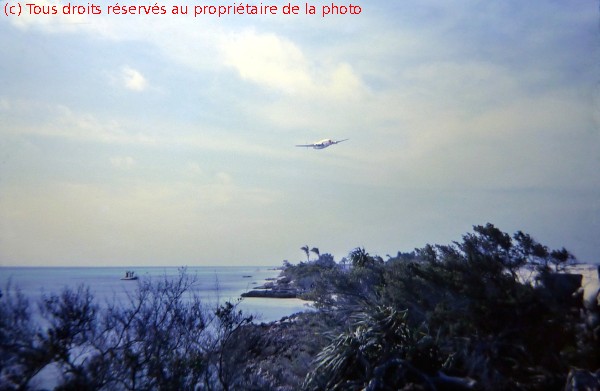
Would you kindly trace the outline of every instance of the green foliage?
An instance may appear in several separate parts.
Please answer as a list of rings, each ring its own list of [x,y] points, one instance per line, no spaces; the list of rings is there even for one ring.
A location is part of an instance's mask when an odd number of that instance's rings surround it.
[[[230,302],[226,303],[218,307],[215,313],[218,320],[218,324],[216,338],[216,348],[212,349],[216,358],[216,366],[219,382],[223,390],[229,390],[240,375],[236,369],[240,359],[244,360],[244,356],[237,355],[239,339],[237,334],[242,326],[252,323],[253,316],[245,316],[240,310],[236,310],[236,305]]]
[[[113,303],[102,310],[96,305],[88,288],[66,289],[59,294],[43,297],[40,306],[41,323],[32,316],[29,303],[17,290],[14,294],[10,288],[0,300],[0,390],[28,389],[32,378],[44,368],[53,365],[61,371],[62,375],[57,389],[64,390],[92,389],[96,390],[131,389],[145,389],[182,390],[200,387],[207,389],[228,389],[233,377],[226,369],[225,357],[230,357],[232,335],[252,320],[236,309],[236,304],[226,303],[212,312],[206,310],[198,298],[191,294],[196,280],[181,270],[178,278],[156,281],[142,281],[126,303]]]
[[[380,257],[374,257],[367,253],[364,248],[357,247],[349,255],[351,262],[354,267],[360,268],[364,268],[373,267],[384,262]]]
[[[103,326],[97,340],[98,353],[97,360],[105,365],[110,387],[112,383],[121,384],[127,388],[146,387],[155,388],[188,387],[199,382],[208,368],[207,347],[210,336],[208,325],[211,319],[205,311],[199,298],[189,295],[196,281],[182,270],[178,278],[172,280],[165,278],[157,282],[142,281],[134,295],[130,296],[128,303],[122,305],[114,304],[109,307],[103,318]],[[116,379],[109,379],[116,374]]]
[[[432,338],[426,334],[409,327],[406,321],[407,311],[398,311],[392,307],[378,306],[376,307],[367,307],[353,315],[351,328],[335,337],[316,357],[315,366],[306,379],[304,388],[318,390],[322,389],[335,390],[360,390],[368,386],[373,389],[399,389],[409,384],[429,383],[428,377],[436,373],[443,361],[436,345]]]
[[[489,223],[484,226],[476,226],[458,242],[448,245],[428,245],[411,253],[401,253],[384,263],[361,248],[354,249],[349,256],[354,267],[348,272],[334,269],[321,273],[322,279],[316,281],[312,296],[317,307],[336,313],[341,321],[352,324],[349,331],[336,338],[320,354],[306,383],[309,388],[360,389],[377,383],[381,377],[374,368],[393,368],[404,376],[395,376],[385,386],[402,387],[409,383],[408,378],[425,388],[447,381],[444,372],[458,376],[461,387],[473,387],[468,379],[475,379],[482,388],[491,390],[520,389],[542,390],[562,388],[569,368],[575,365],[597,370],[598,342],[586,331],[578,311],[572,307],[578,303],[570,298],[577,287],[567,287],[562,298],[557,285],[550,285],[548,281],[569,282],[574,278],[549,279],[550,270],[562,271],[576,260],[566,249],[550,250],[520,231],[511,237]],[[401,338],[393,332],[405,331],[404,336],[415,335],[414,330],[426,330],[424,336],[435,336],[436,355],[428,360],[437,365],[426,371],[411,352],[417,342],[414,338]],[[383,309],[402,316],[403,328],[395,325],[391,334],[383,325],[395,323],[372,314],[382,313]],[[541,284],[536,285],[521,278],[520,274],[525,268],[538,272]],[[360,324],[350,323],[357,311],[369,320]],[[441,371],[438,377],[430,372],[436,368]]]
[[[318,260],[305,262],[294,265],[287,263],[282,271],[282,277],[291,282],[291,286],[297,289],[302,293],[310,292],[314,287],[316,282],[321,279],[323,273],[326,273],[327,271],[337,267],[337,266],[330,254],[321,254]]]
[[[320,252],[318,248],[317,247],[313,247],[310,251],[314,253],[318,257],[320,256]]]
[[[234,389],[243,390],[297,390],[311,368],[313,359],[317,354],[329,341],[327,337],[328,333],[336,334],[341,332],[340,325],[332,315],[320,312],[310,311],[283,318],[281,321],[268,324],[255,324],[247,325],[236,334],[236,345],[238,349],[234,354],[241,359],[232,369],[242,376],[236,380]]]
[[[0,300],[0,390],[27,389],[31,379],[45,367],[52,357],[52,353],[45,350],[42,341],[37,338],[39,330],[34,324],[29,301],[18,289],[13,290],[9,284]]]
[[[304,245],[306,246],[301,247],[301,250],[305,253],[307,258],[307,263],[309,260],[310,252],[309,248],[310,249],[308,245]]]

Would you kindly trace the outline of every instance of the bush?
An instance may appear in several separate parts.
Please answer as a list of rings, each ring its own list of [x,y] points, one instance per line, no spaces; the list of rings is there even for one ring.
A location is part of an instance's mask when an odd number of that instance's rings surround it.
[[[337,336],[316,357],[313,370],[307,376],[304,387],[311,390],[346,390],[377,389],[399,389],[411,384],[426,385],[431,383],[443,361],[438,348],[432,338],[421,330],[414,330],[406,323],[407,311],[400,312],[390,307],[379,306],[377,307],[368,307],[354,314],[351,328]]]
[[[550,250],[520,231],[511,237],[491,224],[474,227],[474,232],[463,236],[462,241],[447,245],[428,245],[411,253],[402,253],[384,263],[360,248],[350,254],[354,267],[348,272],[332,270],[322,274],[324,278],[315,283],[314,298],[317,306],[337,314],[339,319],[348,325],[348,331],[334,339],[320,354],[306,383],[307,388],[359,389],[383,384],[392,388],[416,384],[417,389],[431,389],[432,384],[444,383],[449,375],[457,377],[458,387],[469,388],[476,386],[467,379],[475,379],[481,388],[489,390],[527,389],[534,390],[562,389],[570,368],[576,366],[596,371],[600,349],[598,340],[586,329],[575,300],[571,298],[581,277],[556,278],[550,275],[551,271],[563,271],[576,260],[565,250]],[[435,354],[428,356],[429,368],[414,354],[422,337],[424,342],[435,339]],[[520,274],[523,269],[536,270],[542,284],[524,280]],[[562,294],[551,282],[564,281],[568,283]],[[362,314],[362,323],[351,323],[356,314]],[[395,377],[385,377],[393,372]]]
[[[67,288],[58,295],[43,297],[40,304],[41,323],[34,321],[29,303],[18,290],[9,289],[0,300],[0,390],[28,389],[32,378],[45,367],[56,366],[62,374],[57,389],[63,390],[166,389],[181,390],[202,387],[208,389],[228,389],[232,378],[225,370],[224,352],[231,352],[229,344],[232,333],[252,320],[235,309],[236,304],[226,303],[213,311],[208,311],[191,291],[196,281],[182,269],[178,278],[171,280],[165,278],[159,282],[143,281],[126,304],[113,303],[103,310],[95,304],[89,289],[82,286],[74,290]]]

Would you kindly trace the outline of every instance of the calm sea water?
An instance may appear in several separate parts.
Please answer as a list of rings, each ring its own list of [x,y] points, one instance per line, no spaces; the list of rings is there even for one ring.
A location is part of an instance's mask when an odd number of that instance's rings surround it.
[[[113,300],[122,301],[127,300],[128,293],[136,291],[139,281],[147,280],[158,281],[167,278],[177,278],[179,274],[178,267],[150,267],[146,268],[100,267],[96,268],[78,267],[42,268],[18,267],[0,267],[0,290],[5,291],[9,281],[13,288],[18,287],[30,300],[36,302],[43,294],[60,293],[64,287],[76,288],[80,285],[88,286],[99,305]],[[265,283],[266,279],[277,277],[280,272],[270,267],[246,266],[242,267],[188,267],[185,273],[196,278],[195,292],[205,304],[211,305],[239,299],[241,294]],[[258,322],[268,322],[278,320],[285,316],[308,309],[306,302],[296,299],[244,298],[238,307],[245,313],[255,315]],[[121,281],[127,270],[134,270],[139,279],[138,281]]]

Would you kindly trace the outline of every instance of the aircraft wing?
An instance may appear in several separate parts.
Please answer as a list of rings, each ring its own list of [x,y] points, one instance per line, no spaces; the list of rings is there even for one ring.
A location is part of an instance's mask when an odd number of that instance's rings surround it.
[[[304,147],[318,149],[323,149],[328,147],[344,141],[349,140],[350,139],[344,139],[336,141],[329,139],[324,139],[319,141],[311,144],[299,144],[295,146],[298,147]]]

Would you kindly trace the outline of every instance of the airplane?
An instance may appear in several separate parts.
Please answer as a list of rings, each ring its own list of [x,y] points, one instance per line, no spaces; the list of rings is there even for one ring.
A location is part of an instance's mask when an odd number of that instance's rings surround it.
[[[345,141],[350,139],[345,139],[336,141],[329,139],[324,139],[319,141],[309,144],[296,145],[296,147],[304,147],[318,149],[323,149],[335,144]]]

